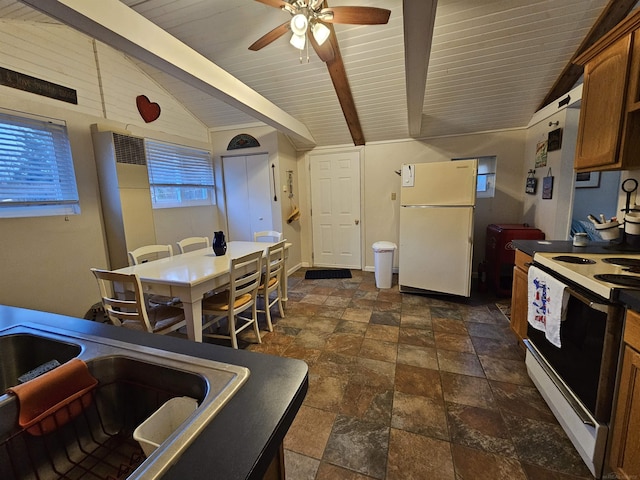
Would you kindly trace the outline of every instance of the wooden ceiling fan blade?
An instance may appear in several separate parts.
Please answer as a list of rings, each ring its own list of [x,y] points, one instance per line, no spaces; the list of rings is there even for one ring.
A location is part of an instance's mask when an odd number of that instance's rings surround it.
[[[290,30],[290,22],[288,21],[275,28],[260,38],[249,47],[249,50],[257,51],[263,48],[279,38],[285,34]]]
[[[323,62],[327,62],[332,61],[335,57],[335,53],[331,42],[331,38],[327,38],[323,44],[321,45],[318,44],[310,28],[307,33],[308,39],[317,55]],[[330,34],[333,35],[333,32]]]
[[[254,0],[256,1],[263,4],[277,8],[283,8],[283,6],[288,3],[282,0]]]
[[[325,18],[321,18],[323,22],[329,23],[363,25],[367,25],[386,24],[389,19],[391,11],[390,10],[374,7],[350,6],[339,6],[320,9],[320,15],[327,13],[332,13],[332,17],[328,14]]]

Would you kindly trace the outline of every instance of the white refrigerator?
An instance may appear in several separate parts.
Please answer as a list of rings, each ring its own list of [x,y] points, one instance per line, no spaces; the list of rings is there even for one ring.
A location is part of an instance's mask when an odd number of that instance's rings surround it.
[[[469,297],[471,288],[474,213],[476,194],[477,160],[467,160],[411,164],[403,164],[402,171],[399,248],[399,284],[401,292],[423,290]]]

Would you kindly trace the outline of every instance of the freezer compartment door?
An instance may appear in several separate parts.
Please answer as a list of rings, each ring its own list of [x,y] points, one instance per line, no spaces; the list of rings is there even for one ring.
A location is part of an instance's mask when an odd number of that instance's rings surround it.
[[[471,276],[473,241],[473,215],[474,211],[472,207],[401,207],[400,212],[399,279],[400,289],[408,287],[469,297],[471,288]]]
[[[410,166],[412,183],[403,181],[401,189],[401,205],[452,205],[469,206],[475,204],[476,194],[477,160],[467,160],[413,164],[403,166],[403,174]]]

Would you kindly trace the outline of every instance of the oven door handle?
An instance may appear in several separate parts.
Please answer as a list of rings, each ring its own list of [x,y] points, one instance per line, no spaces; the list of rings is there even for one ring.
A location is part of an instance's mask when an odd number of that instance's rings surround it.
[[[566,288],[569,294],[588,306],[591,309],[605,313],[608,313],[609,307],[610,305],[605,303],[601,303],[597,301],[592,300],[586,296],[567,286]]]
[[[579,417],[583,424],[595,427],[597,422],[580,400],[573,394],[569,388],[534,345],[529,339],[524,339],[523,342],[528,351],[545,372],[548,377],[556,387],[564,399],[568,402],[575,414]]]

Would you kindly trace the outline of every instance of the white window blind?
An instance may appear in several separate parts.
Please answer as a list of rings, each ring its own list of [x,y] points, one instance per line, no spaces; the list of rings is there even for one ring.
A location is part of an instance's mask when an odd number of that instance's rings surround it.
[[[213,187],[214,189],[213,171],[210,153],[205,150],[151,140],[145,140],[147,163],[152,199],[153,208],[166,208],[183,207],[214,204]]]
[[[25,116],[19,116],[0,112],[0,218],[80,214],[79,201],[71,151],[65,124],[61,121]]]

